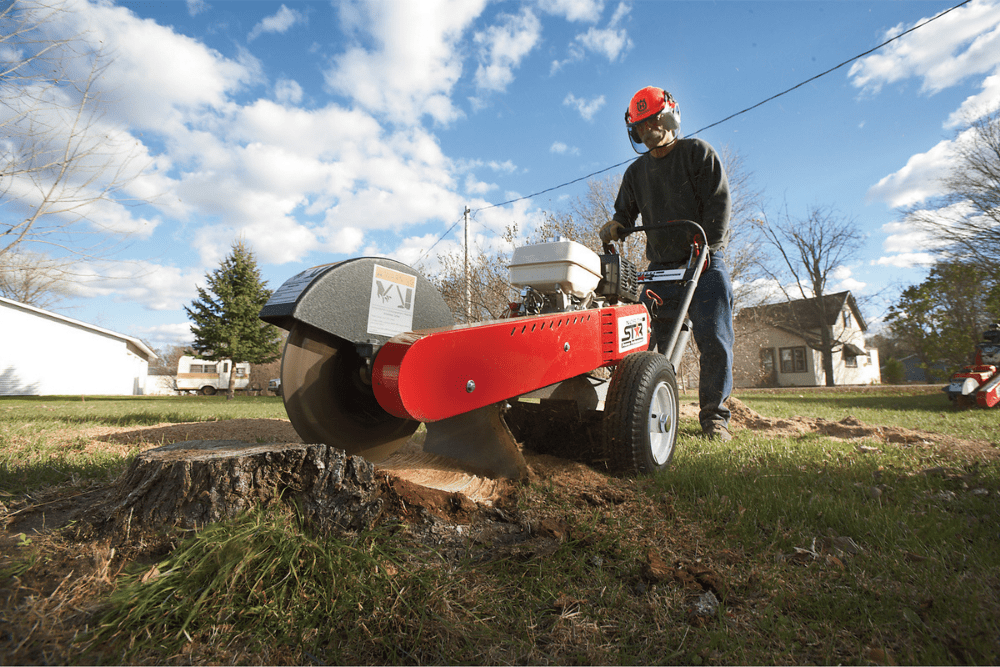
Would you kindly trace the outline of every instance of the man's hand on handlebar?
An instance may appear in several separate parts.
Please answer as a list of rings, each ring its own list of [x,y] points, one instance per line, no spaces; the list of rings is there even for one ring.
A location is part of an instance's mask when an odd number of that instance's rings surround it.
[[[625,229],[623,224],[613,219],[605,224],[599,231],[599,237],[603,244],[609,244],[613,241],[619,241],[623,238],[619,233]]]

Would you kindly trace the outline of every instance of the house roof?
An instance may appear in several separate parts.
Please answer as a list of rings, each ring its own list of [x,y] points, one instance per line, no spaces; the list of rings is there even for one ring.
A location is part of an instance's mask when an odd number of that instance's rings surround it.
[[[869,329],[851,292],[845,291],[823,296],[823,309],[821,310],[818,297],[746,308],[740,312],[740,316],[769,321],[777,326],[786,325],[798,330],[810,330],[819,329],[822,325],[833,326],[846,306],[850,308],[859,328],[863,332]]]
[[[124,341],[137,355],[145,357],[148,362],[158,358],[154,351],[139,339],[112,331],[58,314],[6,298],[0,296],[0,306],[5,306],[31,313],[40,317],[61,322],[73,326],[89,330]]]

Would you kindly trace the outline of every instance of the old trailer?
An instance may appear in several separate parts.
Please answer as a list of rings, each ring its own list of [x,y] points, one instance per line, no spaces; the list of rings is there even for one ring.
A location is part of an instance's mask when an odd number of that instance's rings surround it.
[[[214,361],[201,359],[186,355],[179,358],[178,363],[178,371],[174,383],[176,391],[185,392],[193,391],[205,395],[213,395],[219,391],[224,391],[228,389],[230,378],[230,370],[234,368],[234,364],[230,360]],[[249,385],[250,363],[236,363],[235,368],[235,389],[244,389]]]

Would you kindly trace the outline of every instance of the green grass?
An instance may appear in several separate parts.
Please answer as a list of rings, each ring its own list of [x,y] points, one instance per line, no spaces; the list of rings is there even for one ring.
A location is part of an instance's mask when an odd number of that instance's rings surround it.
[[[222,395],[209,397],[201,396],[87,397],[0,397],[0,423],[32,424],[41,429],[61,428],[78,424],[113,426],[141,426],[166,422],[175,423],[208,421],[243,418],[287,418],[281,397],[257,397],[237,396],[230,402]]]
[[[669,473],[649,481],[653,490],[673,496],[676,507],[705,525],[716,549],[732,550],[745,558],[744,569],[759,573],[759,580],[744,583],[741,593],[762,601],[736,610],[738,614],[751,614],[761,644],[749,662],[836,663],[855,660],[867,650],[886,650],[903,664],[994,664],[1000,657],[1000,501],[1000,465],[996,462],[934,460],[921,451],[872,442],[843,442],[815,435],[774,439],[743,431],[731,444],[686,437]],[[880,413],[867,395],[856,410],[847,396],[832,407],[828,401],[808,400],[797,406],[795,398],[757,402],[774,417],[812,414],[833,420],[840,409],[877,424],[897,420],[902,412],[919,412],[924,402],[893,397],[886,419],[870,419]],[[965,413],[974,427],[995,414]],[[844,632],[853,634],[854,652],[844,643]],[[723,661],[743,662],[742,656],[730,654]]]
[[[696,424],[684,422],[672,468],[662,475],[632,481],[607,478],[607,486],[625,492],[622,501],[595,502],[546,480],[522,488],[517,510],[506,510],[525,535],[521,542],[471,534],[435,545],[415,540],[412,528],[394,522],[367,533],[321,537],[303,532],[289,511],[264,510],[205,528],[158,561],[130,565],[102,606],[95,631],[81,631],[75,650],[62,661],[149,664],[283,663],[378,664],[995,664],[1000,662],[1000,471],[996,458],[957,454],[878,440],[841,440],[816,434],[774,437],[741,429],[729,444],[699,438]],[[799,416],[838,420],[850,415],[868,422],[996,443],[997,410],[952,411],[942,394],[803,393],[739,396],[752,409],[772,418]],[[64,426],[145,413],[157,424],[165,414],[229,419],[224,399],[123,401],[105,413],[66,402],[27,401],[20,426],[43,435],[49,406]],[[693,620],[690,605],[702,593],[669,578],[652,582],[643,572],[649,553],[657,553],[669,566],[705,568],[721,583],[717,614]],[[526,534],[542,517],[565,522],[569,536],[560,542]],[[245,399],[262,417],[281,407],[280,399]],[[26,546],[23,562],[4,569],[19,576],[36,566]],[[433,523],[441,534],[458,535],[454,525]],[[24,465],[24,448],[9,458],[9,466]],[[101,456],[81,453],[75,465]]]
[[[0,397],[0,489],[13,494],[23,494],[35,489],[64,483],[103,482],[115,477],[130,460],[129,452],[123,452],[120,447],[102,451],[89,447],[92,438],[53,438],[57,431],[95,427],[138,427],[169,423],[201,422],[243,418],[287,418],[281,399],[273,397],[240,397],[228,402],[224,396],[144,397],[48,397]]]
[[[264,662],[287,662],[290,655],[331,664],[358,664],[374,661],[390,663],[409,662],[416,656],[425,656],[424,662],[434,661],[445,647],[426,644],[419,629],[445,625],[433,605],[426,605],[447,575],[426,567],[404,574],[404,560],[413,558],[400,551],[388,530],[347,538],[322,538],[306,535],[286,513],[260,510],[238,520],[210,526],[176,549],[151,579],[145,566],[124,578],[124,584],[110,599],[94,641],[132,645],[121,654],[122,661],[157,660],[160,655],[184,655],[210,662],[231,661],[234,655],[268,656]],[[220,627],[225,629],[226,642],[216,642]],[[144,636],[156,641],[132,643],[132,638]]]

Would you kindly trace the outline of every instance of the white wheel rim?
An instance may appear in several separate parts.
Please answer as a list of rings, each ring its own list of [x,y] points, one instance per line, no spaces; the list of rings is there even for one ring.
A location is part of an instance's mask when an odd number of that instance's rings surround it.
[[[650,450],[653,459],[657,465],[663,465],[669,458],[674,445],[677,422],[675,411],[675,402],[672,388],[666,382],[661,382],[656,385],[650,407],[647,421],[648,425]]]

